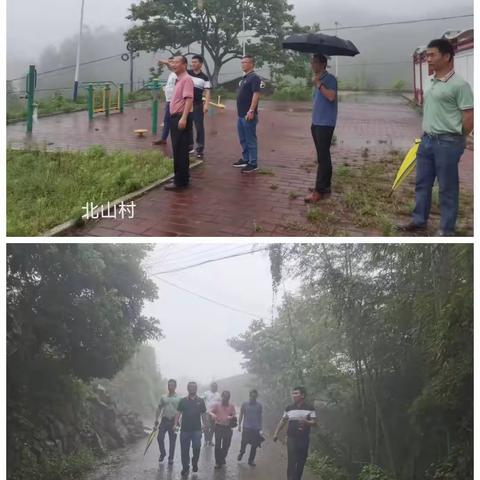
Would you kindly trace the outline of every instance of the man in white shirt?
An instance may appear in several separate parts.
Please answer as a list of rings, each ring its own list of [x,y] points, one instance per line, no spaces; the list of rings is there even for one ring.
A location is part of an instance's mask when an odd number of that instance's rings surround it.
[[[163,124],[163,128],[160,140],[153,142],[154,145],[164,145],[167,143],[167,139],[170,132],[170,101],[173,95],[175,85],[177,78],[176,74],[172,70],[171,63],[174,57],[171,57],[167,60],[160,59],[158,63],[160,65],[166,65],[170,72],[165,87],[164,85],[164,90],[166,101]]]
[[[203,395],[203,398],[206,404],[207,412],[210,412],[214,405],[221,402],[221,396],[218,390],[218,386],[216,382],[212,382],[210,386],[210,390],[205,392]],[[215,426],[212,420],[210,415],[207,415],[207,420],[204,433],[205,437],[205,445],[213,446],[214,445],[212,441],[214,432],[214,428]]]

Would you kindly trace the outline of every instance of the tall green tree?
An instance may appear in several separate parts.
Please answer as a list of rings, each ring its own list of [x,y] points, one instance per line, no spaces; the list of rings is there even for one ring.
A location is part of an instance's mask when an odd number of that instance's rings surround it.
[[[125,38],[135,49],[149,51],[166,50],[174,54],[191,45],[199,45],[198,53],[211,59],[213,66],[206,62],[205,67],[215,86],[218,82],[219,74],[223,66],[235,59],[242,58],[242,41],[243,19],[245,18],[246,29],[253,38],[247,40],[247,53],[254,55],[259,67],[265,62],[272,64],[281,64],[285,59],[285,53],[281,48],[281,42],[285,35],[299,28],[295,23],[292,13],[293,6],[286,0],[174,0],[170,1],[144,0],[137,5],[132,5],[128,19],[137,22],[126,34]]]
[[[111,377],[125,365],[139,343],[162,335],[157,320],[142,314],[143,302],[157,298],[156,287],[139,265],[149,249],[142,245],[17,244],[8,246],[7,259],[7,347],[9,372],[14,371],[8,378],[12,385],[22,383],[28,388],[28,375],[40,365],[50,364],[59,370],[85,380],[95,377]],[[18,375],[22,371],[27,378]]]

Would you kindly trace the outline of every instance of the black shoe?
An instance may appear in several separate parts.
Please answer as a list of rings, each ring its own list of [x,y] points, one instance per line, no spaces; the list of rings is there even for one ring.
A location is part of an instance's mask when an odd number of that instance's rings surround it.
[[[242,460],[244,454],[243,453],[239,453],[237,457],[237,460],[240,461]]]
[[[242,167],[241,173],[250,173],[255,171],[259,169],[257,168],[259,167],[249,164],[248,165],[243,168]]]
[[[194,472],[198,472],[198,464],[192,464],[192,471]]]
[[[164,459],[166,454],[160,454],[159,461],[160,463],[163,462]]]
[[[257,465],[252,461],[249,461],[248,464],[249,466],[254,467]]]
[[[242,168],[247,166],[248,164],[248,162],[242,159],[239,159],[239,160],[233,163],[232,166],[238,168]]]
[[[412,222],[407,223],[409,224],[402,225],[398,225],[397,224],[396,229],[403,232],[410,232],[410,233],[426,231],[426,225],[418,225]]]
[[[189,473],[189,469],[182,469],[181,474],[183,476],[187,476]]]

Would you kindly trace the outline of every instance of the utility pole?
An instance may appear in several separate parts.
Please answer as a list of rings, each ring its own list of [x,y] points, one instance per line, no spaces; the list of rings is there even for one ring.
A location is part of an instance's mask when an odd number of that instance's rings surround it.
[[[338,81],[338,54],[335,58],[335,76],[337,79]],[[334,22],[336,28],[335,32],[335,36],[338,36],[338,28],[339,22],[337,21]]]
[[[76,101],[78,93],[78,85],[79,69],[80,59],[81,43],[83,26],[84,6],[84,0],[82,0],[81,9],[80,24],[80,28],[78,42],[77,46],[76,63],[75,74],[73,94],[73,100]]]
[[[133,93],[134,89],[134,58],[139,56],[139,53],[135,51],[134,47],[131,43],[127,43],[126,47],[128,52],[129,52],[130,68],[130,93]]]
[[[243,0],[242,3],[242,41],[243,51],[243,55],[244,57],[246,53],[245,40],[245,0]]]

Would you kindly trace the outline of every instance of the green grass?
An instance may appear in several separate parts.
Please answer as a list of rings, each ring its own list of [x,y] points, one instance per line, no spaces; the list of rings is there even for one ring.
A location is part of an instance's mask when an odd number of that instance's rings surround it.
[[[349,160],[353,163],[345,163],[335,166],[333,172],[333,195],[306,210],[306,224],[301,226],[306,235],[356,235],[360,232],[369,235],[395,236],[399,235],[394,225],[410,221],[415,202],[415,174],[410,175],[394,194],[390,196],[391,187],[398,167],[405,153],[393,150],[384,156],[372,153],[367,160],[362,158],[364,150],[358,152],[358,164],[353,157]],[[459,209],[457,228],[458,235],[473,235],[473,194],[460,188]],[[429,234],[435,234],[439,221],[439,200],[438,187],[435,185],[432,196],[432,207]],[[284,225],[286,231],[300,229],[300,224],[294,225]]]
[[[352,224],[366,230],[375,230],[386,236],[397,235],[394,224],[410,220],[414,205],[414,175],[410,176],[393,195],[389,196],[391,185],[397,169],[403,157],[403,153],[394,151],[387,157],[379,161],[367,162],[357,167],[338,166],[336,173],[338,180],[334,190],[343,192],[333,202],[331,207],[337,215],[345,220],[349,219]],[[473,223],[473,195],[461,189],[458,222],[459,231],[471,231]],[[439,212],[439,200],[438,187],[434,186],[432,197],[432,225],[437,225]]]
[[[7,150],[7,234],[13,236],[31,236],[38,235],[53,227],[71,219],[81,222],[81,217],[86,211],[81,209],[89,202],[100,205],[137,190],[171,174],[173,170],[172,161],[156,151],[134,152],[122,151],[107,153],[102,146],[95,145],[82,152],[54,152],[27,150]]]

